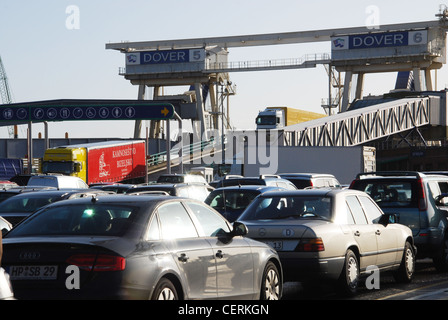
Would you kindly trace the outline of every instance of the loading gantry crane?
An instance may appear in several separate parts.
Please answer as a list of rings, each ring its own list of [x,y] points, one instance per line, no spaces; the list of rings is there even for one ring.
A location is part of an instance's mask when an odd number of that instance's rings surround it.
[[[9,104],[13,102],[12,99],[12,95],[10,90],[6,73],[1,57],[0,58],[0,96],[3,103],[4,104]],[[13,126],[9,126],[8,129],[9,137],[12,138],[17,138],[15,133],[16,131]]]

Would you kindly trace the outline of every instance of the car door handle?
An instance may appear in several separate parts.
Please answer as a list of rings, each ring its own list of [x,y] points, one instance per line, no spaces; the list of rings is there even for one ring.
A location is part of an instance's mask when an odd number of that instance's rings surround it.
[[[224,256],[223,252],[220,250],[218,250],[215,256],[218,258],[223,258]]]
[[[188,262],[186,261],[190,258],[184,253],[182,253],[178,258],[179,261],[184,262]]]
[[[354,236],[358,236],[358,237],[362,234],[358,231],[355,231],[354,234]]]

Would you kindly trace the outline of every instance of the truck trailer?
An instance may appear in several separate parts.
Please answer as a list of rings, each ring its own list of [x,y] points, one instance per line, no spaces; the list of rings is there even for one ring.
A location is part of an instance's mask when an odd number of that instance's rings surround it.
[[[42,173],[48,174],[55,173],[79,177],[89,185],[97,183],[117,182],[135,180],[146,176],[146,162],[145,141],[141,140],[125,141],[118,140],[83,144],[61,146],[47,149],[44,154],[42,164]]]
[[[264,110],[259,112],[256,121],[257,129],[280,129],[291,125],[324,117],[327,115],[288,107],[280,106],[278,107],[268,107]]]

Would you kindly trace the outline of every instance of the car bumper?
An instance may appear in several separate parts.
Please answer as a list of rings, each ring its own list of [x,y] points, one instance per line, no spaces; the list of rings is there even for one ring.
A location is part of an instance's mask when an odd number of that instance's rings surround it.
[[[314,281],[319,279],[334,280],[338,279],[342,271],[344,265],[345,257],[328,258],[310,257],[298,257],[290,253],[283,253],[279,252],[280,259],[282,264],[285,281],[301,281],[310,280]]]

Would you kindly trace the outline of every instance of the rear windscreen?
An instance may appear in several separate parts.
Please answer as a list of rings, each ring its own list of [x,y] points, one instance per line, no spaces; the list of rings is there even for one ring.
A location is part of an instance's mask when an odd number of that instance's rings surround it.
[[[418,202],[416,180],[383,180],[379,179],[377,180],[356,180],[352,188],[363,191],[370,195],[373,200],[381,207],[418,207]]]

